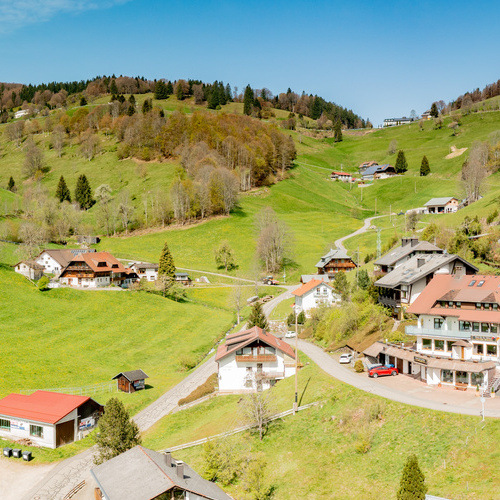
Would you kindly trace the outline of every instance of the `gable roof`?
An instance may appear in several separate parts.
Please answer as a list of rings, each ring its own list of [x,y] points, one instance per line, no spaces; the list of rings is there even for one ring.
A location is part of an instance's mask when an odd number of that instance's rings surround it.
[[[71,261],[74,257],[74,254],[70,250],[66,249],[45,249],[35,258],[39,258],[45,253],[53,259],[63,268],[67,266]]]
[[[331,282],[335,279],[328,274],[319,275],[317,274],[311,274],[309,275],[301,275],[301,280],[300,280],[303,284],[307,283],[312,280],[322,279],[325,283]]]
[[[347,172],[344,172],[334,171],[333,170],[332,175],[345,176],[351,176],[353,175]]]
[[[412,246],[411,242],[407,244],[400,246],[390,251],[374,262],[374,264],[379,265],[383,265],[392,266],[401,259],[415,252],[429,252],[442,253],[445,251],[430,242],[424,240],[419,242]]]
[[[436,271],[451,262],[458,260],[470,269],[477,273],[478,268],[468,262],[460,256],[452,254],[423,254],[421,255],[415,255],[403,264],[399,266],[375,282],[375,286],[387,288],[394,288],[401,285],[409,285]]]
[[[231,498],[226,494],[215,484],[202,478],[187,464],[183,463],[184,471],[182,477],[177,472],[176,461],[172,457],[172,464],[167,464],[167,455],[139,446],[137,446],[92,469],[91,473],[105,497],[109,500],[150,500],[174,488],[179,488],[210,500],[227,500]]]
[[[130,268],[141,268],[158,270],[159,266],[159,264],[158,263],[138,262],[134,262],[129,265]]]
[[[290,346],[290,345],[258,327],[255,326],[250,329],[235,333],[227,336],[224,344],[219,345],[216,356],[215,361],[217,361],[257,340],[259,340],[281,351],[288,356],[295,359],[295,352]]]
[[[376,165],[368,167],[363,173],[362,176],[369,176],[374,175],[378,173],[382,173],[387,171],[390,169],[395,170],[393,166],[389,164],[385,164],[381,165]]]
[[[298,296],[300,297],[304,295],[308,292],[316,288],[317,286],[322,285],[326,286],[332,289],[332,287],[327,283],[322,280],[315,279],[311,279],[311,280],[305,283],[297,289],[296,290],[292,292],[292,295]]]
[[[326,255],[322,256],[320,260],[316,265],[315,267],[320,268],[324,268],[324,266],[328,264],[332,259],[347,259],[351,260],[351,259],[344,250],[343,250],[337,248],[333,249],[330,249],[330,250]]]
[[[74,262],[84,262],[95,272],[109,272],[126,273],[126,269],[121,262],[117,260],[114,256],[107,252],[96,252],[94,253],[86,253],[75,256],[68,265],[67,267]],[[99,267],[99,263],[105,263]]]
[[[457,200],[458,202],[458,199],[454,197],[436,197],[438,198],[433,198],[428,201],[428,202],[423,205],[426,206],[438,206],[445,205],[452,200]]]
[[[37,270],[43,270],[45,269],[44,266],[43,266],[39,264],[35,261],[31,260],[23,260],[25,261],[21,261],[14,265],[14,267],[16,267],[21,264],[24,264],[28,266],[29,268]]]
[[[0,399],[0,414],[25,419],[52,424],[54,424],[87,401],[92,398],[85,396],[78,396],[39,390],[30,395],[12,394]]]
[[[126,378],[131,382],[138,380],[142,380],[148,378],[149,378],[146,373],[141,370],[139,369],[140,370],[135,370],[123,372],[121,372],[112,378],[112,380],[116,379],[122,375]]]

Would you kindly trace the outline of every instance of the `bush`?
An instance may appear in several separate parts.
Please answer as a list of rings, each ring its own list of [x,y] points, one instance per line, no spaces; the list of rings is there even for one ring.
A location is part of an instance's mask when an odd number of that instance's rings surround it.
[[[361,359],[357,359],[354,365],[354,369],[357,373],[361,373],[364,372],[364,367],[363,363]]]
[[[181,371],[188,371],[197,366],[198,362],[198,361],[197,357],[193,354],[183,354],[185,355],[180,355],[178,359],[178,363]]]
[[[498,211],[496,208],[492,213],[488,215],[487,219],[487,223],[490,224],[498,217]]]
[[[217,373],[214,373],[201,385],[191,392],[187,397],[183,398],[178,401],[178,406],[181,406],[197,400],[205,396],[214,392],[217,386]]]
[[[50,282],[49,278],[46,276],[42,276],[38,282],[38,288],[40,291],[44,291],[48,289],[48,285]]]
[[[364,430],[366,431],[361,432],[355,444],[355,449],[358,454],[366,454],[371,448],[372,438],[371,434],[369,430]]]
[[[118,146],[117,153],[118,159],[121,160],[129,157],[131,152],[130,153],[130,148],[128,144],[124,143],[122,143]]]

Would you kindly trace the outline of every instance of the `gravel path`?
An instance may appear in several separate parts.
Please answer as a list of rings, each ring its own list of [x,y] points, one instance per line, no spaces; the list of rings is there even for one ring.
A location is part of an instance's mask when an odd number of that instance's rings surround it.
[[[345,236],[340,238],[335,241],[335,246],[340,249],[347,253],[347,250],[343,244],[344,241],[358,235],[366,232],[372,224],[373,220],[384,217],[387,217],[387,215],[379,215],[381,216],[376,216],[364,219],[364,225],[359,229]]]

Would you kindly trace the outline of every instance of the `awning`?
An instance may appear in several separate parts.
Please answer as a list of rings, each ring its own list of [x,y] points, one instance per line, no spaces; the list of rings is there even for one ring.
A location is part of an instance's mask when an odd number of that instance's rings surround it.
[[[453,346],[464,347],[471,348],[472,346],[472,344],[464,340],[460,340],[458,341],[457,341],[452,344]]]

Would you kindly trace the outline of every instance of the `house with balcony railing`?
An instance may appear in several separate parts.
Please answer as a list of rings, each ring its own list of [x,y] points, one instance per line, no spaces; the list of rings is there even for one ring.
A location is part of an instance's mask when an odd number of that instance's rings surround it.
[[[265,390],[273,386],[277,381],[295,374],[295,352],[287,343],[255,325],[253,328],[229,335],[224,343],[219,346],[216,356],[216,361],[218,365],[219,392],[249,392]]]
[[[341,297],[333,290],[332,286],[320,279],[312,279],[291,293],[295,296],[295,305],[308,316],[311,309],[323,306],[331,306],[336,303],[340,303]]]

